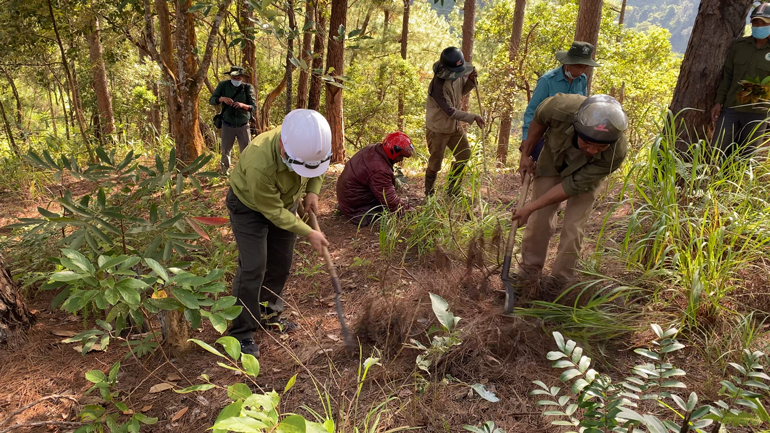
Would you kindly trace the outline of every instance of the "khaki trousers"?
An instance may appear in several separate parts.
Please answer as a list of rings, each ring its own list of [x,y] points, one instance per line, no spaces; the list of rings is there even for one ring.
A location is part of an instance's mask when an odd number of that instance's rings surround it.
[[[596,190],[571,197],[566,201],[566,208],[556,257],[551,272],[552,276],[563,282],[568,282],[573,278],[575,267],[581,248],[585,224],[592,211],[596,196]],[[532,280],[540,279],[545,262],[550,241],[556,227],[556,214],[559,203],[536,210],[530,217],[526,226],[521,247],[521,262],[517,275]],[[536,177],[533,181],[533,201],[545,194],[548,190],[562,182],[562,178],[557,175],[547,177]]]
[[[445,152],[448,148],[455,157],[448,176],[448,191],[452,194],[458,194],[463,175],[463,171],[467,162],[471,155],[470,147],[466,135],[462,130],[451,133],[440,133],[432,131],[428,129],[426,135],[426,139],[430,155],[426,172],[426,194],[433,192],[433,183],[442,166]]]

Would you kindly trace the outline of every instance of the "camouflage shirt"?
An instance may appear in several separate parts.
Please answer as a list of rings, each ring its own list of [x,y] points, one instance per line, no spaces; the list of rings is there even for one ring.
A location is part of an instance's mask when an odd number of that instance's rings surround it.
[[[715,103],[719,103],[724,107],[744,112],[767,112],[767,107],[762,108],[755,106],[741,105],[736,97],[741,87],[739,81],[747,79],[763,79],[770,76],[770,42],[758,50],[754,37],[748,36],[737,40],[731,48],[724,66],[723,78],[717,92]]]

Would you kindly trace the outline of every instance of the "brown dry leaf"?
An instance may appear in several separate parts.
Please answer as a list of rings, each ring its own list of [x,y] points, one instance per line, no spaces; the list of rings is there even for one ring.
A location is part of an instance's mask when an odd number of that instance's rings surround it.
[[[173,422],[177,421],[185,415],[189,409],[189,407],[184,407],[173,415],[171,422]]]
[[[340,338],[337,336],[333,334],[327,334],[327,337],[333,341],[338,342],[340,341]]]
[[[143,406],[140,411],[142,412],[146,412],[152,409],[152,405],[145,405],[147,406]]]
[[[135,412],[131,409],[128,410],[123,412],[121,412],[125,415],[133,415],[134,413]]]
[[[96,343],[89,349],[89,353],[93,351],[104,351],[101,347],[100,343]],[[82,353],[83,347],[82,345],[77,345],[72,347],[76,352],[81,353]]]
[[[65,330],[54,330],[56,331],[52,331],[53,335],[61,337],[73,337],[78,334],[77,333],[77,332]]]
[[[170,382],[180,381],[181,379],[181,378],[178,374],[174,373],[169,373],[166,379],[166,380]]]
[[[152,386],[149,391],[149,393],[157,393],[172,389],[174,388],[175,384],[166,382],[164,382]]]

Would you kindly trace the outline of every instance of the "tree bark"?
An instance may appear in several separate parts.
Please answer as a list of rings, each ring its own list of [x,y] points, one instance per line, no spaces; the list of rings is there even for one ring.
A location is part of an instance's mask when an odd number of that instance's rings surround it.
[[[101,130],[103,135],[111,134],[115,130],[112,104],[103,56],[100,25],[98,17],[95,13],[91,19],[90,32],[86,35],[89,47],[89,51],[94,88],[100,120]]]
[[[463,7],[462,46],[462,51],[466,62],[472,62],[475,33],[476,0],[466,0]],[[469,105],[469,95],[465,95],[462,99],[462,110],[467,112]]]
[[[257,131],[263,131],[263,127],[261,123],[259,83],[256,61],[256,47],[253,38],[246,38],[243,53],[243,64],[250,74],[250,84],[253,86],[255,94],[255,104],[254,119]],[[240,11],[240,29],[242,33],[254,36],[253,18],[254,14],[248,2],[243,2]]]
[[[747,13],[753,2],[749,0],[702,0],[700,4],[689,42],[683,60],[670,108],[673,113],[679,113],[677,120],[677,133],[681,139],[676,146],[681,151],[686,151],[690,143],[700,138],[710,138],[714,126],[710,118],[710,111],[714,103],[717,89],[721,81],[723,67],[731,46],[735,39],[743,35]]]
[[[624,24],[625,15],[627,3],[627,0],[622,0],[621,8],[618,20],[618,25],[621,26]]]
[[[520,49],[522,36],[523,26],[526,4],[526,0],[516,0],[513,21],[512,30],[509,42],[508,56],[510,64],[514,64],[516,58]],[[512,119],[510,111],[506,110],[501,120],[501,123],[498,135],[497,160],[500,165],[504,165],[507,161],[507,157],[512,127]]]
[[[314,110],[318,111],[320,107],[322,80],[321,76],[324,69],[324,59],[325,41],[328,35],[326,32],[327,19],[326,14],[326,3],[318,0],[315,4],[316,28],[316,34],[314,40],[313,52],[312,71],[310,78],[310,86],[308,98],[308,108]]]
[[[294,10],[294,0],[286,0],[287,10],[287,15],[289,23],[289,30],[291,34],[288,38],[287,43],[287,50],[285,70],[287,84],[286,87],[285,114],[288,114],[292,110],[293,94],[293,71],[294,67],[291,60],[294,56],[293,50],[294,48],[294,35],[296,28],[296,18]]]
[[[153,59],[160,63],[165,64],[167,68],[172,68],[173,48],[173,42],[170,22],[171,20],[167,0],[155,0],[158,22],[158,27],[160,35],[159,48],[159,55],[160,61]],[[171,120],[171,113],[174,109],[175,101],[174,95],[171,89],[171,84],[166,84],[164,89],[166,110],[166,115],[168,119],[168,130],[171,137],[176,137],[175,125]],[[144,37],[148,39],[148,45],[154,44],[153,26],[153,21],[150,14],[146,12],[145,17],[146,36]],[[145,7],[148,12],[150,8],[150,4],[149,0],[145,0]],[[170,83],[174,81],[167,81]]]
[[[390,12],[388,9],[384,9],[383,28],[383,37],[386,37],[388,32],[389,23],[390,17]]]
[[[407,58],[409,26],[410,6],[410,0],[403,0],[404,6],[404,10],[402,23],[401,46],[401,56],[405,61]],[[404,131],[404,105],[403,96],[399,91],[398,104],[398,131]]]
[[[576,26],[575,41],[582,41],[591,43],[595,48],[593,55],[595,59],[596,57],[598,38],[601,20],[603,0],[580,0]],[[589,68],[586,72],[587,78],[587,94],[590,95],[591,91],[592,76],[593,68]]]
[[[77,116],[78,123],[83,140],[90,158],[93,162],[95,159],[94,154],[91,148],[90,143],[85,131],[85,122],[83,118],[82,107],[80,106],[79,99],[77,96],[77,90],[73,75],[70,70],[61,38],[59,34],[54,12],[52,5],[51,0],[47,0],[48,7],[56,40],[60,51],[62,64],[65,70],[65,74],[71,91],[72,96],[71,100],[73,103],[75,112]]]
[[[346,26],[347,0],[332,0],[327,55],[327,74],[333,77],[343,75],[344,65],[344,35],[338,35],[339,26]],[[331,128],[332,142],[332,163],[343,163],[345,158],[343,112],[343,92],[342,88],[326,82],[326,117]]]
[[[17,125],[21,128],[23,124],[23,113],[22,106],[18,90],[15,84],[15,81],[8,71],[4,68],[2,68],[2,71],[8,80],[11,87],[12,91],[16,104],[16,121]]]
[[[309,26],[315,19],[315,8],[313,0],[306,0],[305,21],[304,25],[305,29],[303,36],[300,58],[304,60],[309,69],[313,61],[311,52],[312,46],[312,32],[313,28],[317,28],[317,25]],[[308,81],[310,76],[311,70],[302,69],[299,74],[297,90],[297,101],[296,108],[307,108],[308,102]]]
[[[17,157],[21,157],[20,153],[13,136],[13,131],[11,127],[10,123],[7,117],[6,112],[2,103],[0,100],[0,113],[2,116],[7,136],[11,145],[12,150]]]
[[[269,117],[270,111],[275,100],[284,90],[286,83],[287,78],[284,73],[284,76],[279,84],[267,95],[263,104],[262,115],[261,123],[264,129],[269,129],[270,125],[270,121]]]
[[[13,280],[10,273],[6,267],[2,255],[0,255],[0,343],[7,342],[12,333],[21,332],[26,332],[35,322],[35,318],[26,305],[17,285]]]
[[[51,117],[51,121],[53,129],[54,137],[58,139],[58,133],[56,121],[55,105],[54,105],[50,83],[50,81],[46,87],[48,96],[49,104],[49,109]]]

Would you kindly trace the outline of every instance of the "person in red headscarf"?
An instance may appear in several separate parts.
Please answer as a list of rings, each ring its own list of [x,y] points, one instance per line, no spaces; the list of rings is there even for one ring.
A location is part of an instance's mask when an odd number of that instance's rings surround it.
[[[339,210],[351,221],[362,226],[369,225],[382,209],[402,214],[411,207],[397,195],[395,185],[394,164],[412,156],[414,148],[410,138],[402,132],[390,133],[381,143],[368,145],[357,152],[346,164],[337,182],[336,189]]]

